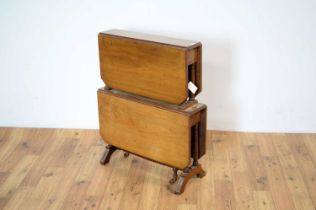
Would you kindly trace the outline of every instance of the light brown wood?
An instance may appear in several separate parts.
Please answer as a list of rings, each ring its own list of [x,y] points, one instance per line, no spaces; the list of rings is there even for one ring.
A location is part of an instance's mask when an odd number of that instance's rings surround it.
[[[179,39],[171,37],[156,35],[144,33],[129,31],[118,29],[111,29],[100,33],[115,36],[128,38],[130,39],[141,40],[155,43],[168,45],[178,47],[190,49],[200,45],[200,43],[196,41]]]
[[[316,204],[316,134],[273,134],[222,132],[209,132],[207,136],[207,153],[200,161],[207,173],[203,179],[192,179],[181,196],[174,195],[167,190],[165,185],[172,176],[172,171],[168,167],[148,161],[133,155],[125,158],[122,150],[114,153],[110,163],[105,166],[99,164],[99,159],[103,153],[105,144],[101,139],[97,130],[0,128],[0,155],[5,158],[0,158],[0,209],[108,209],[131,210],[164,209],[168,210],[183,209],[215,210],[220,209],[281,210],[285,209],[310,210],[315,210]],[[258,163],[263,169],[254,167]],[[19,154],[19,158],[14,157]]]
[[[199,113],[195,114],[196,110],[188,108],[182,111],[174,109],[167,109],[161,106],[152,106],[141,100],[137,100],[136,97],[127,99],[123,96],[115,94],[108,90],[100,89],[98,93],[99,115],[100,133],[105,142],[116,147],[155,161],[171,166],[182,169],[190,165],[191,149],[191,126],[198,121]],[[199,106],[202,104],[195,104],[194,107]]]
[[[189,81],[189,65],[196,62],[196,67],[195,71],[196,77],[193,82],[198,86],[198,90],[195,95],[201,91],[201,44],[198,42],[187,41],[152,35],[147,35],[139,33],[117,30],[112,30],[99,33],[99,53],[101,77],[107,86],[139,95],[175,104],[180,104],[187,100],[189,94],[187,86]]]

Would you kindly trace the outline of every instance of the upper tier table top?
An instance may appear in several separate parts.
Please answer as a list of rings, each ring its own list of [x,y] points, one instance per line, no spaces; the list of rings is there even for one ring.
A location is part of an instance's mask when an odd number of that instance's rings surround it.
[[[152,42],[169,45],[184,48],[191,48],[195,46],[200,44],[200,42],[187,40],[173,38],[171,37],[162,36],[147,34],[136,32],[122,30],[117,29],[113,29],[105,31],[104,31],[99,34],[118,36],[132,39],[136,39],[145,41]]]

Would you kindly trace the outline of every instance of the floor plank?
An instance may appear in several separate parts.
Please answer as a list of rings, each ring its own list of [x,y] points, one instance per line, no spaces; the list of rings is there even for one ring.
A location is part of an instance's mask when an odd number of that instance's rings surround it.
[[[182,195],[178,196],[170,193],[166,188],[169,180],[172,176],[172,169],[132,155],[126,158],[121,151],[115,152],[109,164],[105,166],[99,164],[99,160],[104,150],[104,144],[96,130],[66,129],[5,128],[4,128],[0,128],[0,209],[110,209],[131,210],[136,209],[191,210],[254,209],[263,210],[294,209],[316,209],[316,134],[273,134],[230,132],[224,132],[216,131],[207,133],[207,153],[200,161],[207,174],[202,179],[194,178],[188,182],[186,190]]]

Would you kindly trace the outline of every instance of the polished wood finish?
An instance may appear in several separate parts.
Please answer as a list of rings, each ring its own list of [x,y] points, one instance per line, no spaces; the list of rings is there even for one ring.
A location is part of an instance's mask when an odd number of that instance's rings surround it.
[[[179,105],[172,104],[157,100],[141,96],[137,95],[131,94],[127,92],[115,89],[110,88],[106,86],[104,87],[99,89],[99,91],[106,90],[104,91],[110,90],[111,92],[112,93],[117,95],[128,99],[140,101],[144,101],[144,103],[149,104],[156,107],[163,107],[169,109],[178,110],[183,111],[181,110],[185,110],[188,112],[192,112],[194,108],[197,108],[191,105],[193,105],[198,103],[198,101],[194,99],[187,101],[186,102]]]
[[[200,121],[200,112],[206,109],[206,106],[201,104],[195,104],[183,110],[175,109],[161,105],[152,106],[152,104],[138,98],[133,95],[121,95],[105,88],[98,91],[99,117],[100,133],[105,142],[118,148],[166,165],[182,169],[190,165],[191,151],[191,127]],[[200,140],[205,142],[205,138]]]
[[[199,160],[207,173],[203,179],[192,178],[187,184],[186,189],[181,196],[173,195],[165,186],[172,174],[171,168],[131,155],[124,159],[124,152],[118,150],[113,154],[110,162],[104,166],[99,163],[99,159],[102,155],[105,145],[100,136],[98,130],[62,129],[42,129],[0,128],[0,209],[94,209],[145,210],[149,209],[180,210],[184,209],[205,210],[216,209],[282,210],[286,209],[309,210],[316,210],[316,134],[285,134],[218,132],[207,132],[207,153]]]
[[[190,178],[198,173],[201,177],[203,171],[197,160],[205,154],[206,112],[206,106],[198,103],[194,98],[201,90],[201,46],[200,42],[195,42],[119,30],[111,30],[99,33],[99,48],[101,76],[107,87],[98,90],[99,123],[101,136],[108,145],[100,161],[103,165],[107,164],[116,149],[124,150],[125,154],[131,153],[162,164],[172,167],[174,171],[174,176],[171,182],[175,182],[173,193],[181,194]],[[188,85],[192,83],[196,84],[198,92],[190,92]],[[177,170],[182,169],[184,173],[178,177]]]
[[[179,39],[171,37],[149,34],[137,32],[129,31],[118,29],[112,29],[105,31],[101,32],[101,34],[106,35],[120,37],[135,40],[141,40],[145,42],[154,43],[171,46],[188,49],[192,49],[198,46],[200,46],[200,42],[199,42],[188,40]]]
[[[139,95],[175,104],[180,104],[186,101],[188,97],[193,98],[202,90],[201,77],[201,43],[176,39],[171,38],[125,31],[119,30],[111,30],[99,33],[99,53],[101,77],[107,86]],[[187,85],[190,80],[198,87],[198,91],[194,94],[190,94]]]

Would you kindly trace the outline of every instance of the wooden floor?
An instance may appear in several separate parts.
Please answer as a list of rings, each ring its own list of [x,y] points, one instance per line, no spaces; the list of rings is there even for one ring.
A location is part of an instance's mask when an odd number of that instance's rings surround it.
[[[125,210],[142,209],[146,210],[165,209],[175,210],[190,209],[220,210],[225,209],[255,209],[266,210],[270,209],[289,210],[293,209],[304,210],[316,210],[316,135],[288,134],[263,134],[216,132],[208,133],[207,146],[207,154],[200,160],[207,174],[203,179],[193,178],[188,184],[185,192],[180,196],[172,194],[165,187],[172,175],[172,169],[131,155],[126,159],[121,151],[114,153],[109,164],[105,166],[99,164],[99,160],[104,150],[104,144],[95,130],[39,129],[1,128],[0,133],[0,209],[21,209],[25,210],[46,209],[98,209],[113,210],[118,209]]]

